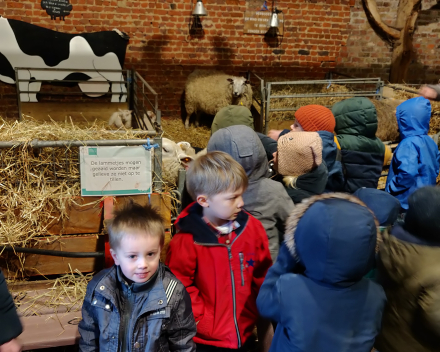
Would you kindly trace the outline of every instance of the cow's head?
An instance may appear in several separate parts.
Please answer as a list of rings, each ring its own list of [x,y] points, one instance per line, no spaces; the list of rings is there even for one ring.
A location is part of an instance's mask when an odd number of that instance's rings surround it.
[[[234,78],[230,78],[226,79],[231,83],[233,97],[239,97],[246,91],[244,90],[248,88],[245,86],[251,82],[242,77],[232,77]]]

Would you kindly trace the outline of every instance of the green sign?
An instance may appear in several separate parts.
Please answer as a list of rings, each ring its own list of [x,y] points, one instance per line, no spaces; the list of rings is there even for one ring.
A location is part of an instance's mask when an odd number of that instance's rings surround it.
[[[81,187],[81,196],[123,195],[144,194],[151,193],[152,179],[151,161],[152,153],[141,146],[116,146],[112,147],[80,147],[80,165]]]

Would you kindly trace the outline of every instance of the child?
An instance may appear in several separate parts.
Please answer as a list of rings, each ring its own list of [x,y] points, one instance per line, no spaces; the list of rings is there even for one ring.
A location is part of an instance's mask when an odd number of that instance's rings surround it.
[[[273,130],[269,131],[269,138],[263,135],[259,135],[265,145],[265,149],[270,153],[269,160],[272,158],[272,154],[277,151],[277,145],[276,141],[285,134],[291,132],[317,132],[322,140],[322,157],[326,165],[328,172],[328,178],[326,188],[327,191],[338,191],[342,189],[343,185],[343,174],[341,162],[340,148],[333,133],[335,126],[335,119],[330,109],[320,105],[309,105],[299,108],[295,113],[295,123],[291,126],[291,130]]]
[[[271,262],[267,236],[261,223],[242,209],[244,204],[242,196],[248,185],[248,181],[244,168],[225,152],[214,151],[200,157],[193,162],[187,173],[187,187],[189,192],[196,201],[185,209],[177,220],[178,231],[170,242],[166,263],[187,289],[191,297],[193,311],[197,326],[197,333],[194,339],[197,345],[197,352],[206,351],[246,351],[258,316],[256,305],[256,297]]]
[[[248,126],[249,128],[254,129],[254,120],[251,111],[247,107],[240,105],[229,105],[219,110],[216,115],[211,126],[211,134],[213,134],[219,129],[231,126],[240,125]]]
[[[174,351],[195,351],[195,345],[192,339],[197,331],[191,308],[191,300],[184,287],[169,270],[159,260],[162,247],[164,243],[164,229],[160,215],[148,205],[144,207],[130,202],[125,208],[116,212],[109,231],[110,252],[116,264],[112,267],[102,271],[92,279],[88,285],[82,311],[82,320],[79,325],[80,339],[79,346],[81,351]]]
[[[424,98],[432,100],[440,100],[440,84],[436,84],[438,85],[427,85],[420,88],[420,92],[419,92]]]
[[[284,225],[287,218],[294,206],[292,201],[281,184],[267,177],[270,176],[269,165],[263,145],[255,132],[246,126],[234,126],[220,129],[211,136],[207,148],[208,152],[216,150],[225,152],[232,156],[244,169],[248,177],[249,183],[247,190],[243,193],[244,209],[256,218],[261,221],[267,233],[272,260],[275,261],[278,254],[279,244],[283,237],[284,231]]]
[[[21,346],[16,338],[22,333],[22,326],[16,310],[14,302],[8,290],[4,276],[0,269],[0,324],[1,328],[0,333],[0,352],[17,352],[21,351]]]
[[[283,183],[288,194],[295,204],[300,202],[304,199],[314,195],[318,195],[323,193],[327,184],[328,172],[325,163],[322,162],[322,142],[317,132],[291,132],[280,137],[278,141],[278,152],[274,153],[274,167],[283,178]]]
[[[285,242],[281,247],[277,261],[268,272],[257,299],[257,304],[260,314],[278,323],[270,351],[327,352],[347,351],[354,352],[370,352],[381,325],[381,318],[386,300],[384,292],[380,285],[364,277],[373,266],[375,258],[376,236],[376,222],[370,210],[354,196],[338,193],[332,193],[310,198],[296,206],[286,224]]]
[[[376,109],[372,102],[366,98],[362,97],[356,97],[341,101],[333,105],[332,111],[336,121],[335,131],[337,135],[337,139],[341,150],[345,181],[342,190],[349,193],[353,193],[359,188],[377,188],[379,178],[382,172],[383,165],[386,165],[391,156],[391,150],[384,145],[375,135],[377,130],[377,118]]]
[[[408,209],[407,198],[417,189],[429,185],[435,185],[437,176],[439,172],[439,167],[440,155],[436,143],[427,135],[429,127],[431,112],[431,106],[430,101],[422,97],[416,97],[408,100],[399,105],[396,110],[396,114],[401,140],[393,156],[388,175],[385,190],[396,197],[400,202],[404,212]]]
[[[378,273],[378,281],[384,287],[388,300],[383,317],[382,330],[376,341],[375,346],[381,352],[400,352],[404,351],[419,352],[429,352],[440,351],[440,205],[440,188],[434,187],[422,187],[408,197],[408,209],[403,226],[396,225],[389,236],[385,236],[379,252]]]

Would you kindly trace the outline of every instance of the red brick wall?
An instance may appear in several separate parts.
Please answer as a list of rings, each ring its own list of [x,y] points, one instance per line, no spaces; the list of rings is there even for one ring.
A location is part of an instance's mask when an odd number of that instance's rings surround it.
[[[355,6],[351,7],[349,30],[349,36],[346,47],[342,49],[337,65],[337,70],[357,77],[376,76],[388,80],[392,49],[388,44],[378,37],[367,21],[361,0],[355,0]],[[416,25],[416,30],[414,34],[414,48],[413,59],[408,72],[407,82],[416,83],[434,83],[440,79],[440,57],[439,53],[440,45],[440,7],[435,0],[422,0],[422,10],[419,15]],[[391,26],[395,24],[399,0],[376,0],[379,11],[384,22]]]
[[[119,29],[129,34],[130,38],[124,67],[137,69],[160,95],[160,106],[164,116],[175,117],[180,116],[180,102],[186,78],[195,67],[213,67],[235,75],[250,69],[266,78],[283,77],[287,79],[322,78],[326,72],[335,68],[355,73],[358,77],[381,74],[385,79],[389,61],[389,50],[368,26],[359,3],[354,0],[277,0],[277,7],[283,11],[285,22],[285,34],[280,44],[261,35],[243,35],[243,14],[251,2],[242,0],[204,0],[209,15],[202,20],[205,33],[203,37],[189,36],[189,24],[192,5],[191,0],[140,0],[136,1],[96,0],[71,0],[73,11],[63,20],[52,21],[40,5],[41,0],[29,0],[11,1],[0,0],[0,14],[8,18],[17,19],[59,31],[72,33]],[[428,50],[429,45],[439,46],[438,33],[433,32],[440,27],[437,22],[416,37],[419,53],[419,62],[430,67],[433,74],[440,69],[438,61],[434,60],[436,46]],[[0,83],[0,115],[10,117],[16,115],[15,87]],[[384,3],[385,13],[388,4],[392,7],[393,3]],[[425,45],[429,34],[429,44]]]

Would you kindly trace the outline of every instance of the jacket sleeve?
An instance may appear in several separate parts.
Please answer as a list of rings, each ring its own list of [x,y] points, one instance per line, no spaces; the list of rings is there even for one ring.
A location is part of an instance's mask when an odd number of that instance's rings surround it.
[[[22,330],[22,326],[18,316],[14,302],[11,295],[8,290],[6,282],[3,274],[0,269],[0,324],[1,328],[0,339],[0,345],[1,345],[17,337],[21,334]]]
[[[179,297],[173,311],[168,328],[168,333],[169,351],[175,351],[192,352],[196,351],[196,346],[192,338],[196,335],[196,325],[192,311],[191,303],[191,299],[188,293],[183,286],[180,291]]]
[[[432,285],[423,285],[424,288],[419,298],[419,306],[422,312],[421,317],[422,320],[421,325],[428,331],[434,332],[440,338],[439,330],[440,332],[440,282]]]
[[[259,222],[255,225],[259,227],[255,230],[258,234],[258,240],[256,244],[255,257],[255,261],[253,273],[252,284],[252,288],[257,295],[263,282],[268,270],[271,266],[272,262],[267,235],[262,224],[257,220],[255,221]]]
[[[92,305],[91,304],[91,292],[87,292],[82,308],[82,319],[78,326],[79,334],[80,332],[79,350],[82,352],[86,352],[99,351],[99,340],[100,334],[98,325],[94,318]]]
[[[391,166],[394,170],[394,175],[387,185],[389,190],[392,194],[399,193],[403,192],[411,188],[415,181],[415,177],[418,172],[418,163],[416,162],[418,159],[418,153],[414,145],[409,141],[403,140],[397,149],[393,158],[392,164]]]
[[[268,271],[265,279],[257,298],[257,307],[261,316],[272,320],[279,323],[281,320],[283,310],[282,306],[281,291],[281,285],[279,278],[284,274],[292,272],[296,265],[295,261],[284,243],[283,243],[280,249],[278,257],[276,262]]]
[[[196,323],[203,317],[204,311],[204,303],[201,297],[200,297],[198,288],[194,285],[194,278],[197,267],[197,262],[196,253],[191,235],[182,234],[178,234],[173,237],[170,243],[167,254],[166,264],[177,278],[185,287],[191,298],[192,309]]]
[[[261,141],[266,152],[266,155],[269,161],[273,159],[273,153],[276,152],[277,152],[277,141],[276,141],[269,137],[261,133],[257,132],[256,132]]]

